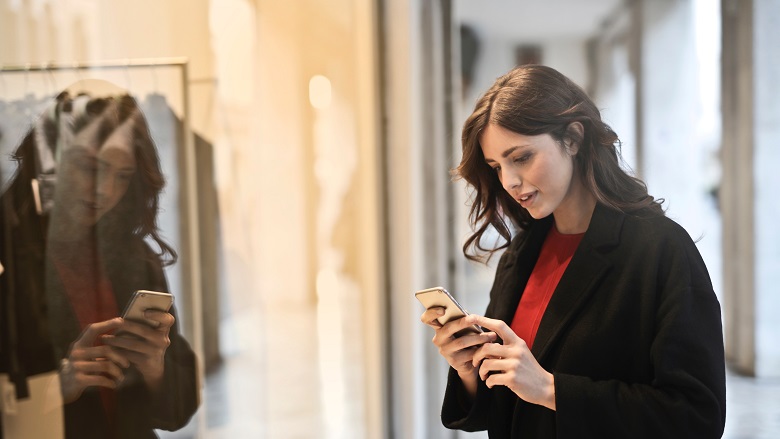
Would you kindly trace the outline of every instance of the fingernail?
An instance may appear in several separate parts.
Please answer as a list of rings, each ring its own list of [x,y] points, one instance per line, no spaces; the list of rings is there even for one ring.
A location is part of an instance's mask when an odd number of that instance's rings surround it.
[[[444,315],[444,313],[445,313],[443,309],[439,308],[436,310],[436,314],[439,315]]]

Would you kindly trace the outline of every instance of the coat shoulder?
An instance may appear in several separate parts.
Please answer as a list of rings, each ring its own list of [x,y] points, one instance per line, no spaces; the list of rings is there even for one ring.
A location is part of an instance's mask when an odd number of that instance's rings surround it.
[[[685,228],[671,218],[660,215],[648,218],[631,217],[627,214],[621,243],[626,243],[632,252],[636,251],[642,256],[646,264],[656,267],[666,277],[676,274],[690,286],[698,285],[708,290],[712,288],[707,268],[694,240]]]

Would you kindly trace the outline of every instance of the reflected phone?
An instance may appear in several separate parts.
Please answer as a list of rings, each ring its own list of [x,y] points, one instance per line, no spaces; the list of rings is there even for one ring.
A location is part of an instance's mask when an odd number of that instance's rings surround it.
[[[149,309],[153,309],[168,312],[173,304],[174,299],[173,295],[169,293],[144,290],[136,290],[121,316],[125,319],[149,324],[151,326],[156,326],[156,322],[152,322],[144,317],[144,312]]]
[[[435,287],[422,290],[416,292],[415,296],[426,309],[437,306],[445,308],[445,313],[437,319],[439,323],[443,325],[451,321],[467,316],[469,314],[465,310],[445,288],[441,287]],[[483,329],[475,324],[456,333],[456,337],[471,333],[482,333]]]

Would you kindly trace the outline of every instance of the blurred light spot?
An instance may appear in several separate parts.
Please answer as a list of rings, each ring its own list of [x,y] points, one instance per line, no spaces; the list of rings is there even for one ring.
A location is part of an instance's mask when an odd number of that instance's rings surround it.
[[[309,97],[311,105],[315,108],[320,109],[325,109],[329,107],[331,102],[331,82],[327,77],[320,75],[315,75],[310,79],[309,86]]]

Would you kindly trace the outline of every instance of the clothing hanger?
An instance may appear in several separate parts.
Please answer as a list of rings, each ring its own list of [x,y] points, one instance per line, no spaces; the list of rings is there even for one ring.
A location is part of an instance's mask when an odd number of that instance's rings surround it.
[[[125,91],[126,89],[128,94],[131,94],[132,87],[132,83],[130,75],[130,70],[131,60],[128,58],[124,67],[125,85]]]
[[[7,96],[7,85],[3,74],[0,71],[0,96],[4,96],[3,97]],[[3,99],[0,99],[0,111],[4,111],[7,105],[8,105],[5,100],[5,98],[1,98]]]
[[[55,97],[58,93],[57,83],[54,72],[48,64],[45,68],[45,81],[48,87],[48,92],[46,96],[49,97]]]
[[[24,94],[24,98],[21,100],[24,102],[24,106],[25,118],[29,124],[34,123],[33,119],[33,109],[35,101],[34,94],[30,92],[29,83],[30,68],[31,68],[30,64],[26,64],[24,74],[24,88],[23,86]]]

